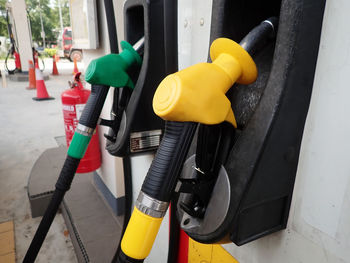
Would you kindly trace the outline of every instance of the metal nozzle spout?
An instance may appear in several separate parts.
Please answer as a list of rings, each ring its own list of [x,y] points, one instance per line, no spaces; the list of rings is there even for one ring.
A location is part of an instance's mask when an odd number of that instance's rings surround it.
[[[253,55],[263,47],[269,39],[273,38],[276,36],[278,23],[278,18],[276,17],[272,17],[267,19],[262,22],[257,26],[250,31],[242,40],[239,44],[251,55]]]
[[[143,52],[144,46],[144,36],[138,40],[133,46],[134,50],[140,54],[144,53]]]

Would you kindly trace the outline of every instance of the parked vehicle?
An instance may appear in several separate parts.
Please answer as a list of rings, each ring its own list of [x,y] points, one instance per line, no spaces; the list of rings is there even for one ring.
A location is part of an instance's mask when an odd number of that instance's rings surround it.
[[[77,61],[82,61],[82,50],[77,48],[73,48],[72,37],[72,31],[70,27],[65,27],[62,34],[59,35],[58,42],[58,54],[60,57],[64,57],[70,59],[72,62],[75,57]]]

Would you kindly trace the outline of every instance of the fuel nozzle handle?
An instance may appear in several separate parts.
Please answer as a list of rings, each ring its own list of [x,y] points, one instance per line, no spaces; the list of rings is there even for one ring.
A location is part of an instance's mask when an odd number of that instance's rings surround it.
[[[182,167],[198,123],[217,124],[226,120],[235,126],[236,124],[230,102],[225,95],[228,89],[236,82],[248,84],[256,80],[257,74],[255,63],[244,49],[232,40],[222,38],[214,41],[211,47],[210,52],[213,63],[201,63],[170,75],[161,82],[154,96],[153,103],[153,108],[156,114],[167,121],[164,135],[153,161],[144,181],[132,215],[123,237],[121,245],[121,254],[136,260],[142,260],[148,256],[163,218],[166,212],[173,193]],[[122,260],[122,256],[118,262],[127,262]]]
[[[215,165],[213,164],[217,161],[215,153],[222,153],[222,150],[216,149],[217,145],[221,137],[220,132],[220,128],[216,126],[200,125],[198,136],[196,156],[196,168],[203,172],[203,174],[208,173]],[[252,56],[258,52],[270,41],[276,36],[278,23],[278,17],[270,17],[262,22],[257,26],[250,31],[240,42],[240,46],[245,50]]]
[[[134,64],[141,65],[142,60],[138,52],[142,53],[144,44],[144,37],[143,37],[133,45],[133,46],[125,41],[121,41],[122,52],[118,54],[109,54],[101,57],[92,61],[89,65],[86,71],[85,77],[86,81],[92,84],[96,84],[109,86],[118,88],[125,87],[134,88],[134,85],[127,73],[129,67]]]
[[[249,84],[255,81],[257,76],[257,68],[252,58],[238,43],[226,38],[220,38],[213,41],[210,50],[210,55],[213,63],[200,63],[189,67],[166,77],[160,84],[154,95],[153,104],[153,109],[157,115],[166,120],[186,122],[191,121],[211,125],[220,123],[226,121],[236,127],[236,122],[229,99],[225,95],[234,83]]]
[[[233,143],[235,131],[236,130],[228,125],[207,125],[201,124],[198,129],[197,143],[196,150],[195,160],[197,180],[209,180],[217,177],[220,168],[227,158]],[[263,21],[246,35],[240,43],[241,46],[252,56],[253,56],[263,48],[267,44],[272,42],[275,37],[276,33],[278,19],[274,16]],[[210,189],[206,189],[205,197],[196,195],[185,204],[181,204],[184,210],[189,214],[196,217],[204,216],[205,208],[209,202],[213,185]],[[195,208],[202,213],[195,212],[194,208]],[[202,208],[198,209],[199,205]]]
[[[163,217],[167,209],[182,166],[198,123],[210,125],[226,121],[236,128],[236,121],[229,101],[225,94],[234,83],[249,84],[255,81],[257,77],[257,68],[249,53],[255,51],[263,40],[269,35],[274,27],[275,19],[265,21],[249,34],[242,43],[245,48],[231,40],[223,38],[218,39],[213,42],[210,49],[211,63],[200,63],[168,76],[160,83],[153,98],[153,108],[156,114],[167,121],[164,136],[142,186],[132,215],[123,237],[121,245],[121,253],[118,262],[134,262],[141,261],[147,257],[151,249]],[[129,261],[123,260],[127,257]]]

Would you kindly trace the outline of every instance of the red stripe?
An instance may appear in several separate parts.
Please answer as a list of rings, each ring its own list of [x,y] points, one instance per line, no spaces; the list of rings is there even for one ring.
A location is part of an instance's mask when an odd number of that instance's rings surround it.
[[[180,228],[179,239],[178,256],[177,263],[188,263],[188,252],[189,238],[187,234],[182,230]],[[170,233],[170,229],[171,211],[171,205],[170,203],[169,212],[169,231]]]
[[[188,263],[188,252],[189,238],[187,234],[182,230],[180,230],[179,244],[178,259],[178,263]]]

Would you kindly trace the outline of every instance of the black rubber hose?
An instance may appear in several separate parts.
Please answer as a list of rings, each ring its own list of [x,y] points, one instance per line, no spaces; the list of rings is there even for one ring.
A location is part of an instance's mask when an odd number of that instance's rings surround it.
[[[116,27],[114,11],[113,0],[104,0],[105,10],[106,18],[107,22],[108,34],[110,46],[111,53],[117,54],[119,53],[118,42]]]
[[[119,252],[118,256],[116,260],[116,263],[140,263],[144,262],[144,259],[140,260],[131,258],[124,254],[122,250],[120,250],[120,254]]]
[[[131,96],[132,91],[130,88],[126,87],[125,87],[121,89],[120,94],[120,98],[114,98],[114,100],[117,99],[119,99],[117,107],[115,107],[116,109],[116,111],[114,111],[115,115],[114,119],[113,126],[109,133],[109,136],[115,138],[118,133],[122,119],[123,113],[125,110]],[[116,88],[115,90],[120,90]]]
[[[6,57],[5,60],[5,67],[8,73],[10,74],[14,74],[15,70],[16,72],[16,66],[14,70],[9,70],[8,65],[8,59],[11,53],[12,55],[13,51],[12,51],[14,47],[12,47],[8,52]]]
[[[161,201],[169,202],[174,191],[178,177],[180,173],[190,145],[192,141],[197,125],[197,123],[189,122],[176,122],[168,121],[166,124],[164,135],[150,168],[143,183],[141,190],[151,197]]]
[[[165,57],[166,61],[165,62],[165,66],[166,74],[172,74],[178,70],[178,46],[177,31],[178,33],[177,26],[177,0],[164,0],[164,39]]]
[[[76,159],[69,156],[67,156],[64,164],[56,184],[56,188],[54,192],[51,200],[40,223],[35,235],[26,254],[24,258],[23,263],[30,263],[34,262],[44,241],[56,214],[60,204],[62,201],[66,191],[70,188],[71,184],[80,161],[80,159]]]
[[[79,123],[86,126],[94,129],[97,125],[106,97],[108,93],[109,88],[108,86],[100,85],[92,85],[91,89],[91,93],[83,111],[79,120]]]
[[[108,33],[108,37],[110,46],[110,49],[111,53],[117,54],[119,53],[118,40],[116,26],[114,10],[113,0],[104,0],[105,12],[107,24]],[[115,88],[114,91],[113,102],[113,106],[115,109],[119,108],[119,88]],[[112,131],[110,128],[109,134],[114,134],[113,130],[118,130],[119,128],[120,127],[114,128],[114,126]],[[117,122],[118,126],[121,124]],[[118,114],[116,116],[119,118]],[[113,115],[112,118],[114,118]],[[113,111],[116,112],[118,111]]]
[[[68,155],[66,159],[55,186],[56,186],[53,196],[48,206],[27,252],[23,261],[25,263],[30,263],[34,262],[48,232],[65,194],[70,188],[73,179],[80,162],[80,159],[74,158]],[[109,89],[109,86],[97,85],[92,85],[91,93],[80,118],[79,123],[88,127],[95,129],[106,97]]]
[[[123,235],[127,226],[131,215],[132,201],[132,183],[131,168],[130,157],[128,156],[123,158],[124,180],[125,197],[124,208],[124,216],[122,232],[121,237],[122,238]],[[118,243],[118,247],[112,260],[112,263],[121,262],[120,255],[122,254],[124,255],[121,249],[121,239]],[[127,263],[129,261],[124,261]],[[139,261],[142,262],[144,261]]]

